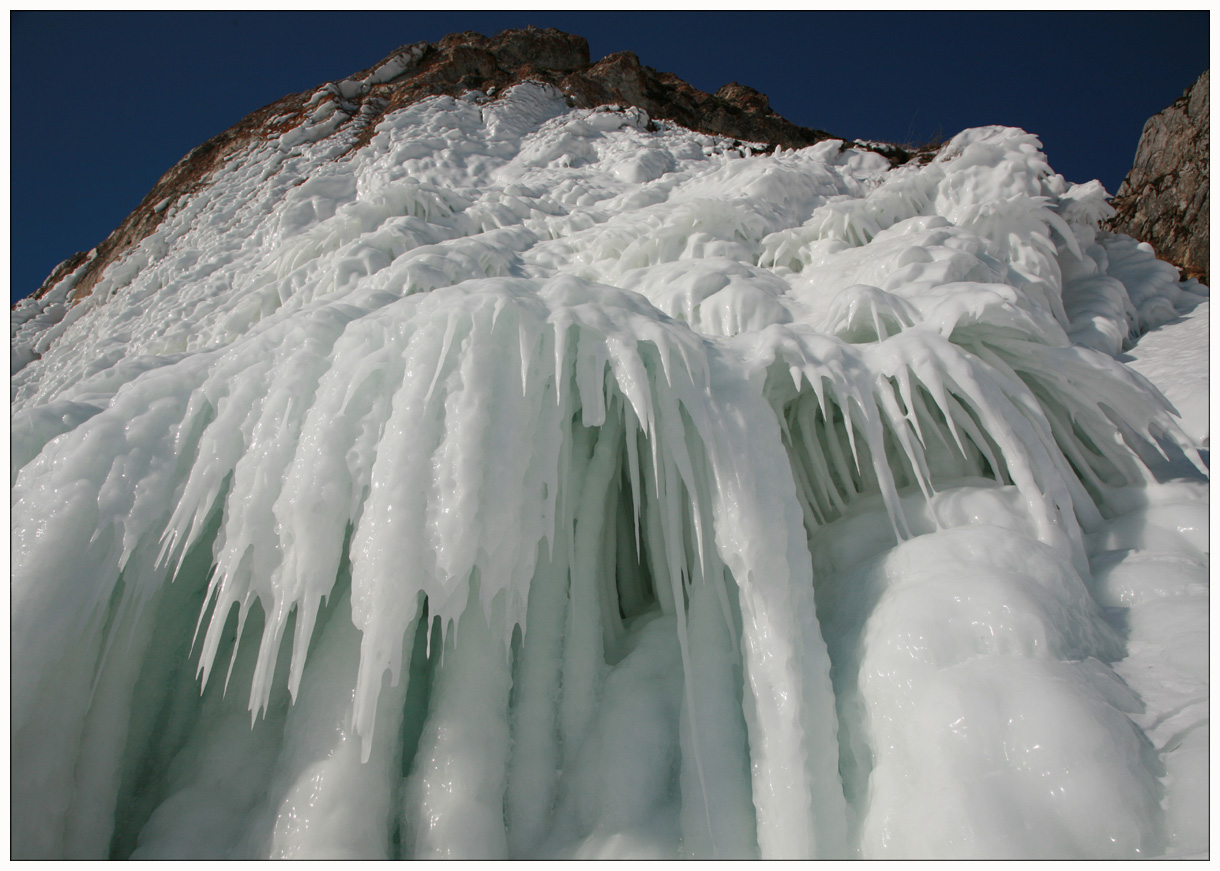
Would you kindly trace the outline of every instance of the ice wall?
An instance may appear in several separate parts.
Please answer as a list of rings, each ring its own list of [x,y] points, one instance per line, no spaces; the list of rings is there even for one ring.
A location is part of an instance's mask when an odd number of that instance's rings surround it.
[[[1175,593],[1140,580],[1157,553],[1186,559],[1182,587],[1195,597],[1207,549],[1189,541],[1207,473],[1158,392],[1114,357],[1207,290],[1169,280],[1148,251],[1096,228],[1109,209],[1099,184],[1070,185],[1050,170],[1034,136],[1005,127],[964,131],[930,165],[899,167],[836,142],[764,156],[617,108],[571,111],[554,89],[524,84],[498,100],[434,98],[387,116],[366,148],[347,153],[332,126],[293,130],[234,159],[70,310],[29,304],[13,317],[12,835],[14,857],[1130,857],[1206,851],[1206,830],[1186,797],[1194,789],[1140,698],[1157,685],[1128,668],[1131,641],[1173,645],[1171,624],[1153,617],[1124,625],[1122,607]],[[1150,540],[1135,519],[1163,489],[1147,466],[1195,456],[1197,481],[1175,483],[1179,509]],[[1207,703],[1197,676],[1164,705]]]

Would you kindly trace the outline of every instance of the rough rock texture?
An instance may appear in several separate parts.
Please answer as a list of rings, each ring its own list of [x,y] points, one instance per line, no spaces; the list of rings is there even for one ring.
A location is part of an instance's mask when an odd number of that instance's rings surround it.
[[[563,90],[572,105],[587,108],[614,103],[642,108],[653,118],[668,119],[691,129],[769,146],[804,147],[833,136],[794,124],[771,111],[766,95],[732,82],[711,96],[673,75],[644,66],[633,52],[617,52],[591,64],[587,39],[551,29],[508,30],[491,39],[472,32],[449,35],[436,44],[419,43],[402,47],[381,63],[352,77],[355,81],[370,81],[369,96],[387,99],[386,112],[436,93],[457,96],[468,90],[479,90],[492,95],[517,82],[531,80],[549,83]],[[384,80],[381,70],[394,71],[400,62],[407,63],[392,79]]]
[[[1171,106],[1149,119],[1143,130],[1132,169],[1120,187],[1113,202],[1118,213],[1112,222],[1112,228],[1153,245],[1159,257],[1179,267],[1185,275],[1209,284],[1209,95],[1210,73],[1209,69]]]
[[[283,98],[247,116],[235,126],[193,150],[163,176],[131,215],[98,247],[90,261],[80,252],[58,267],[33,296],[41,297],[69,272],[86,263],[70,294],[74,302],[88,295],[105,270],[122,253],[155,231],[174,200],[207,184],[212,172],[250,143],[300,126],[324,113],[333,112],[341,120],[332,135],[346,136],[346,152],[368,143],[381,116],[427,97],[481,91],[493,100],[507,87],[527,79],[552,84],[564,92],[571,106],[589,108],[606,104],[631,105],[645,110],[651,118],[669,120],[693,130],[758,144],[766,149],[806,147],[834,136],[794,124],[773,112],[765,95],[734,82],[709,95],[674,75],[644,66],[632,52],[618,52],[591,64],[587,39],[552,29],[507,30],[491,38],[472,32],[452,34],[435,43],[422,42],[401,46],[377,64],[346,79]],[[895,146],[867,145],[898,164],[916,157]]]

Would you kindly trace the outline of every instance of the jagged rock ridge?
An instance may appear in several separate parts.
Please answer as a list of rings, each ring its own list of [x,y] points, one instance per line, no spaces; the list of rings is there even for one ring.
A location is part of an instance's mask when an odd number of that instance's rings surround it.
[[[1120,187],[1113,203],[1118,213],[1112,223],[1113,229],[1151,244],[1159,256],[1177,266],[1188,276],[1209,283],[1209,175],[1210,129],[1209,99],[1210,73],[1209,69],[1173,104],[1148,120],[1142,133],[1132,169]]]
[[[765,94],[732,81],[711,95],[672,75],[642,64],[632,51],[616,52],[592,64],[587,39],[552,29],[529,28],[505,31],[491,38],[472,32],[452,34],[435,43],[419,42],[401,46],[380,62],[340,82],[285,97],[248,115],[242,121],[188,153],[159,180],[137,208],[93,252],[75,254],[55,269],[33,296],[41,297],[67,277],[74,281],[68,299],[75,301],[87,296],[110,264],[157,229],[172,202],[207,185],[212,172],[253,141],[261,141],[331,114],[337,121],[330,134],[347,132],[346,153],[367,143],[383,115],[428,97],[482,91],[493,99],[507,87],[528,80],[550,83],[564,92],[571,106],[585,108],[614,103],[641,108],[654,118],[672,121],[693,130],[774,148],[802,148],[836,136],[796,125],[773,111]],[[913,157],[901,148],[864,144],[898,164]]]

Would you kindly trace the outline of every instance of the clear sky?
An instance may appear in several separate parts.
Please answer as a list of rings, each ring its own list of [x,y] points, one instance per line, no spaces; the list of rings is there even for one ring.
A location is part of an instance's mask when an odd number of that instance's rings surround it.
[[[33,292],[58,262],[103,240],[179,157],[263,105],[370,66],[400,45],[469,29],[490,35],[510,27],[551,26],[587,37],[593,61],[618,50],[633,50],[647,66],[675,73],[705,91],[735,80],[768,94],[773,108],[793,122],[848,137],[916,144],[983,124],[1012,124],[1040,135],[1053,167],[1073,182],[1099,178],[1112,194],[1130,167],[1143,123],[1178,97],[1210,65],[1209,12],[1122,13],[672,12],[444,12],[373,13],[203,12],[177,13],[11,12],[11,299]]]

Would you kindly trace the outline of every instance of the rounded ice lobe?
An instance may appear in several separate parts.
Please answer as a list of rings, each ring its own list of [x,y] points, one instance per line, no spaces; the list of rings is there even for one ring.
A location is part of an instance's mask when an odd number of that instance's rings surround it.
[[[643,149],[636,154],[620,163],[614,168],[614,175],[623,181],[632,184],[640,184],[652,181],[671,171],[675,163],[674,159],[668,152],[657,149]]]
[[[836,141],[771,155],[618,108],[571,110],[558,88],[522,83],[501,96],[428,99],[387,114],[372,132],[335,107],[390,71],[321,91],[311,121],[233,156],[200,190],[178,197],[159,230],[108,269],[87,299],[68,307],[72,280],[14,311],[12,331],[12,851],[15,858],[645,858],[1150,857],[1206,853],[1206,475],[1196,421],[1184,435],[1160,395],[1118,357],[1146,330],[1199,301],[1144,248],[1100,228],[1105,192],[1054,176],[1035,136],[998,126],[959,133],[930,164],[899,166]]]
[[[919,318],[918,311],[906,300],[875,287],[859,284],[845,288],[836,295],[827,316],[828,331],[843,340],[852,344],[881,341],[914,325]]]
[[[779,277],[768,271],[723,258],[703,258],[642,268],[625,273],[619,279],[619,285],[643,294],[654,305],[669,316],[687,323],[699,333],[715,336],[731,336],[744,332],[757,332],[769,325],[791,322],[792,317],[783,300],[790,287]]]

